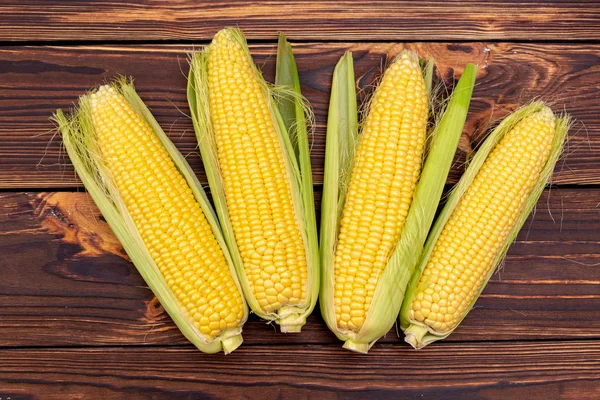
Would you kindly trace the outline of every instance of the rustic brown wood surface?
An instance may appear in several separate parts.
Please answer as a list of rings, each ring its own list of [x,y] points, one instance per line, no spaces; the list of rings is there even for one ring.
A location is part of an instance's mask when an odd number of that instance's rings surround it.
[[[186,344],[185,340],[145,285],[88,195],[84,193],[57,192],[51,193],[5,193],[0,195],[0,237],[6,238],[0,244],[0,268],[5,274],[0,284],[1,312],[0,346],[15,347],[21,346],[148,345]],[[473,311],[448,341],[496,341],[530,339],[600,339],[600,267],[600,254],[593,254],[600,242],[597,234],[600,230],[600,189],[575,190],[558,188],[544,193],[536,213],[527,223],[509,253],[504,266],[489,283]],[[254,317],[245,327],[244,341],[251,344],[336,343],[336,338],[327,329],[319,316],[315,315],[301,335],[283,335]],[[394,330],[382,342],[402,344]]]
[[[176,346],[155,348],[115,347],[84,349],[0,349],[0,385],[10,399],[35,398],[62,400],[66,398],[187,399],[205,398],[250,399],[391,399],[526,399],[597,399],[600,395],[600,343],[585,341],[528,342],[443,344],[416,352],[405,347],[382,345],[372,349],[370,355],[356,355],[338,347],[321,345],[245,346],[226,357],[219,355],[203,355],[193,348]]]
[[[51,2],[40,0],[7,0],[0,3],[0,40],[26,41],[131,40],[209,40],[222,26],[235,25],[244,29],[252,39],[275,39],[278,30],[285,30],[293,39],[339,41],[376,39],[389,41],[424,40],[558,40],[596,40],[600,33],[600,11],[597,1],[522,1],[508,0],[491,2],[463,0],[441,1],[375,1],[353,0],[324,2],[312,0],[292,2],[280,1],[215,0],[202,2],[191,0],[164,1],[160,0],[130,1],[83,1],[55,0]]]
[[[275,1],[80,1],[0,0],[0,280],[0,400],[33,399],[239,399],[401,399],[599,399],[600,387],[600,1],[450,1],[408,2],[384,1],[295,2]],[[185,97],[188,52],[206,43],[220,27],[237,24],[248,34],[253,55],[270,81],[274,74],[276,32],[283,29],[293,42],[304,92],[317,116],[312,154],[318,208],[323,172],[326,115],[333,66],[346,49],[353,52],[361,98],[367,94],[388,59],[406,46],[436,59],[439,80],[451,87],[466,62],[479,63],[478,80],[460,150],[448,183],[457,181],[466,152],[477,144],[493,123],[525,101],[540,97],[575,118],[566,151],[537,207],[510,250],[502,269],[496,273],[464,323],[447,339],[418,352],[405,345],[393,329],[364,356],[344,351],[316,310],[300,335],[283,334],[253,316],[244,328],[244,345],[230,355],[204,355],[188,344],[146,286],[75,175],[49,117],[56,108],[69,108],[84,91],[119,74],[134,76],[139,93],[204,182]]]
[[[0,188],[71,188],[80,185],[49,119],[56,108],[68,108],[90,87],[119,75],[135,76],[136,87],[159,121],[200,176],[205,181],[186,101],[187,52],[192,49],[192,45],[110,46],[72,47],[0,47],[0,128],[0,158],[4,166],[0,171]],[[463,143],[475,143],[494,122],[523,103],[535,98],[542,98],[554,103],[558,111],[567,110],[577,121],[572,130],[563,160],[558,165],[553,182],[563,184],[600,184],[600,121],[597,116],[598,98],[600,91],[600,45],[447,43],[413,43],[408,46],[436,60],[440,77],[450,86],[467,62],[480,63],[477,83]],[[326,121],[331,75],[336,62],[346,49],[353,51],[358,85],[367,92],[389,58],[401,49],[402,45],[391,43],[303,43],[294,46],[303,85],[303,92],[313,106],[316,118],[316,127],[312,150],[313,170],[316,184],[322,183]],[[269,79],[274,75],[275,47],[270,43],[252,46],[253,53]],[[460,161],[449,178],[454,181],[460,176]]]

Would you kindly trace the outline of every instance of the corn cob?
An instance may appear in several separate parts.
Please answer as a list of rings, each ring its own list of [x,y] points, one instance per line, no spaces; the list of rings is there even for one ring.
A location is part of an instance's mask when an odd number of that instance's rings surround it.
[[[294,88],[280,89],[288,101],[293,100],[296,133],[292,136],[273,97],[273,90],[264,80],[251,59],[243,33],[236,29],[227,28],[217,33],[209,47],[192,57],[188,88],[188,98],[200,149],[221,224],[226,232],[233,232],[227,238],[246,298],[252,310],[262,318],[277,322],[283,332],[298,332],[315,305],[318,294],[318,255],[309,154],[303,103],[299,96],[299,88],[293,55],[285,39],[280,40],[278,72],[280,78],[294,84]]]
[[[323,269],[321,297],[321,309],[329,328],[345,343],[343,347],[360,352],[367,352],[374,342],[389,331],[397,317],[405,288],[431,223],[465,120],[476,72],[475,66],[468,66],[447,110],[434,133],[429,156],[421,174],[427,131],[428,109],[433,63],[428,63],[424,77],[416,54],[406,51],[398,55],[386,72],[373,96],[360,139],[357,133],[356,105],[351,55],[347,54],[341,59],[334,73],[328,125],[321,227],[321,254]]]
[[[432,231],[420,262],[419,269],[413,278],[402,307],[401,324],[406,334],[405,340],[416,348],[420,348],[434,341],[447,337],[458,325],[472,307],[537,201],[551,174],[562,147],[568,128],[568,118],[556,118],[550,109],[541,102],[535,102],[519,110],[505,119],[484,143],[455,189]]]
[[[80,98],[78,109],[68,118],[59,109],[54,117],[61,130],[64,144],[79,176],[142,276],[186,337],[202,351],[212,353],[220,351],[231,352],[242,343],[241,328],[247,317],[247,310],[231,259],[213,212],[201,187],[187,163],[160,128],[129,82],[123,80],[110,85],[105,85]]]

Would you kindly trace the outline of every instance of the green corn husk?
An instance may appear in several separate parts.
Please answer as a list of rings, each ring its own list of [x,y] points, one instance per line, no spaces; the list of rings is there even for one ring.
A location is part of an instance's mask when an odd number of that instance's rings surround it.
[[[536,101],[519,109],[504,119],[490,134],[470,161],[468,168],[460,180],[453,189],[444,208],[438,217],[432,229],[419,260],[418,267],[411,279],[402,307],[400,318],[401,327],[405,334],[405,340],[414,347],[419,349],[435,341],[443,339],[451,334],[460,322],[450,330],[443,332],[438,332],[423,324],[409,318],[409,310],[416,294],[421,275],[430,257],[436,242],[448,220],[484,163],[488,156],[504,136],[524,118],[547,107],[543,102]],[[460,320],[462,321],[474,304],[497,267],[506,254],[510,246],[533,209],[551,176],[555,165],[561,153],[570,123],[568,116],[556,119],[555,131],[550,155],[540,175],[539,181],[532,191],[508,237],[501,250],[495,259],[494,264],[487,275],[472,303]]]
[[[195,131],[215,206],[229,248],[247,301],[252,311],[262,318],[279,324],[282,332],[299,332],[314,308],[318,297],[319,283],[319,267],[318,246],[308,134],[307,121],[311,114],[308,104],[301,94],[297,69],[290,45],[282,34],[279,41],[277,63],[277,86],[272,86],[265,81],[257,67],[253,64],[253,69],[263,88],[264,95],[268,99],[273,123],[278,135],[284,155],[287,173],[290,180],[295,211],[298,217],[306,250],[306,258],[308,269],[308,280],[307,301],[303,305],[282,307],[276,312],[268,312],[262,309],[253,293],[246,275],[242,259],[234,236],[223,185],[212,124],[209,102],[208,73],[208,55],[211,47],[206,47],[203,51],[193,54],[190,61],[187,94]],[[243,32],[238,29],[226,28],[242,48],[247,57],[251,58]]]
[[[303,215],[308,243],[308,249],[313,265],[312,277],[309,277],[310,296],[311,300],[310,307],[305,312],[307,317],[314,310],[320,287],[320,272],[318,238],[314,200],[314,194],[307,120],[312,121],[312,113],[306,100],[302,97],[299,77],[296,64],[291,45],[286,39],[284,34],[280,32],[277,53],[275,84],[279,89],[278,109],[293,147],[295,156],[297,158],[301,180],[301,189],[303,208]]]
[[[216,353],[222,350],[227,354],[236,349],[242,342],[241,330],[248,314],[247,306],[244,302],[244,316],[237,328],[225,331],[219,336],[209,341],[198,331],[186,316],[146,247],[123,201],[110,172],[102,160],[95,137],[95,133],[91,118],[89,98],[93,91],[79,98],[79,106],[67,117],[61,110],[57,110],[53,118],[57,124],[62,135],[64,145],[79,177],[142,277],[186,338],[200,350],[206,353]],[[111,84],[128,102],[134,110],[138,114],[148,123],[169,154],[175,165],[191,189],[203,212],[226,258],[233,278],[241,294],[241,288],[236,276],[234,266],[228,251],[215,214],[201,185],[189,165],[166,135],[136,92],[132,83],[123,78]]]
[[[410,209],[398,242],[377,284],[374,296],[364,324],[358,332],[342,331],[337,327],[334,304],[334,257],[342,210],[354,156],[354,149],[359,139],[354,73],[351,53],[346,53],[339,61],[334,71],[327,129],[324,184],[322,200],[320,250],[322,266],[322,284],[320,302],[322,314],[329,328],[344,344],[345,348],[358,352],[366,353],[375,342],[389,331],[397,319],[406,286],[415,267],[435,214],[465,121],[476,76],[477,66],[467,65],[447,107],[431,136],[428,155],[415,191]],[[424,77],[428,94],[432,92],[433,60],[424,65]]]

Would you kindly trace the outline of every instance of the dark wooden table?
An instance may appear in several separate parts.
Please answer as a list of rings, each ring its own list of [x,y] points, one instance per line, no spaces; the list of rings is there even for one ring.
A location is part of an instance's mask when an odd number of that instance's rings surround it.
[[[503,1],[339,2],[169,1],[1,1],[0,13],[0,400],[92,398],[113,399],[245,398],[386,399],[600,399],[600,4],[596,1]],[[276,33],[283,29],[294,44],[304,92],[314,107],[317,122],[312,156],[317,197],[322,183],[326,114],[333,65],[346,49],[354,52],[358,86],[368,88],[386,60],[405,46],[436,58],[439,76],[450,86],[466,62],[480,63],[478,81],[461,148],[476,144],[491,123],[532,98],[541,97],[576,118],[565,153],[536,210],[513,245],[500,272],[495,275],[467,319],[451,337],[418,352],[403,343],[393,330],[366,355],[344,351],[316,311],[300,335],[282,334],[254,317],[244,326],[244,345],[230,355],[204,355],[187,343],[145,285],[79,182],[48,119],[55,108],[67,108],[86,90],[119,74],[133,75],[140,94],[204,181],[185,98],[186,53],[208,42],[218,28],[236,24],[247,32],[252,52],[269,80],[273,77]],[[459,161],[449,180],[454,183],[461,172]]]

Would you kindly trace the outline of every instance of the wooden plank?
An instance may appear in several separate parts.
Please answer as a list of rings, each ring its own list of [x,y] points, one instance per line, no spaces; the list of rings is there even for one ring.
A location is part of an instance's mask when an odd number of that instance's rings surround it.
[[[88,196],[83,193],[7,193],[0,195],[0,265],[3,275],[0,286],[0,347],[24,346],[149,345],[181,344],[186,342],[143,282]],[[597,266],[600,259],[599,218],[600,189],[553,189],[541,198],[535,218],[527,223],[510,251],[503,269],[493,277],[473,311],[448,341],[600,338],[600,270]],[[254,317],[244,328],[245,341],[250,344],[339,343],[327,329],[316,311],[300,335],[283,335]],[[397,343],[402,342],[392,330],[382,342]]]
[[[314,398],[323,399],[391,399],[404,398],[469,399],[544,398],[569,400],[596,399],[600,397],[600,341],[556,341],[558,342],[449,344],[430,347],[417,352],[404,346],[390,345],[373,349],[369,355],[358,355],[334,346],[243,346],[229,355],[205,355],[190,347],[174,348],[38,349],[0,349],[0,397],[13,399],[32,398],[56,399],[75,398],[137,399],[184,399],[195,398],[228,399],[234,398],[255,399],[275,398],[280,399]]]
[[[56,108],[67,108],[86,90],[119,74],[134,75],[141,95],[152,109],[159,121],[191,163],[201,180],[205,181],[197,151],[185,95],[186,53],[192,46],[147,46],[39,47],[0,47],[0,188],[43,188],[72,187],[80,185],[48,118]],[[450,86],[466,62],[480,63],[481,67],[463,144],[474,143],[492,122],[535,96],[551,101],[557,111],[567,110],[578,121],[572,130],[564,161],[560,163],[554,177],[555,183],[600,184],[600,122],[597,98],[600,87],[600,45],[518,44],[511,43],[489,44],[414,43],[407,46],[418,51],[423,55],[435,57],[441,75]],[[401,45],[378,43],[357,44],[341,43],[312,43],[295,45],[304,93],[315,109],[316,127],[312,150],[315,184],[321,184],[324,158],[325,126],[332,69],[339,58],[347,48],[354,53],[358,85],[363,93],[368,91],[386,59],[391,57],[401,49]],[[252,51],[268,79],[272,79],[274,67],[274,46],[270,44],[252,45]],[[456,182],[461,170],[459,161],[449,179]]]
[[[54,1],[50,3],[41,0],[9,1],[0,3],[0,41],[35,41],[84,40],[90,41],[155,40],[209,40],[218,29],[228,25],[241,26],[252,39],[275,39],[278,30],[283,30],[295,40],[392,40],[396,41],[425,40],[597,40],[600,34],[600,9],[597,1],[570,2],[557,0],[549,1],[519,1],[509,0],[489,2],[481,1],[365,1],[352,0],[329,2],[310,0],[299,2],[265,1],[232,1],[220,0],[205,2],[182,0],[175,2],[151,0],[118,2],[114,1],[79,1],[75,4],[67,0]]]

